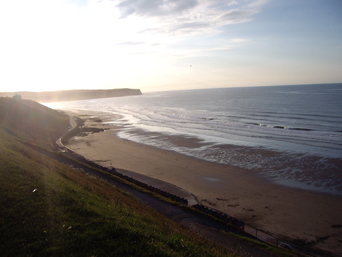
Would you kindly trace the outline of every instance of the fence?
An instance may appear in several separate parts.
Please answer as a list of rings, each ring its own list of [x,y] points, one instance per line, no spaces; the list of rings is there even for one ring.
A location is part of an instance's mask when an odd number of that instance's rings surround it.
[[[278,247],[282,247],[287,249],[294,250],[294,248],[290,243],[271,234],[255,227],[251,225],[247,224],[245,224],[245,232],[255,237],[260,240],[274,245]]]
[[[312,256],[316,257],[325,256],[338,256],[334,254],[320,249],[309,247],[304,244],[297,244],[294,242],[281,238],[278,237],[255,227],[249,224],[245,224],[245,232],[255,237],[260,240],[269,244],[275,245],[275,246],[291,250],[298,252],[307,256]]]
[[[303,244],[296,244],[285,239],[276,236],[255,227],[219,211],[200,204],[197,204],[192,206],[195,209],[215,218],[216,218],[234,226],[239,229],[263,242],[279,247],[298,252],[307,256],[335,256],[335,255],[325,251],[319,249],[315,249],[307,247]]]

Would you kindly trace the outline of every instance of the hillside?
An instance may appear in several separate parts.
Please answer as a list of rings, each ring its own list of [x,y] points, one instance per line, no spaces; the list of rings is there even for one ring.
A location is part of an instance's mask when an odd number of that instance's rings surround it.
[[[23,101],[6,98],[0,98],[0,231],[1,239],[0,250],[1,256],[191,256],[231,256],[224,248],[212,244],[181,226],[140,203],[126,193],[104,182],[85,175],[80,171],[56,161],[35,150],[26,143],[38,138],[36,145],[46,146],[50,144],[50,139],[66,128],[67,117],[59,113],[31,101]]]
[[[0,123],[3,130],[10,134],[36,145],[41,145],[45,147],[52,148],[57,137],[68,128],[69,122],[69,117],[61,112],[51,109],[31,100],[16,100],[12,98],[0,97]]]
[[[0,93],[0,97],[12,97],[16,95],[20,95],[24,99],[29,99],[38,102],[43,103],[52,102],[67,101],[80,100],[100,98],[118,97],[136,95],[142,95],[141,91],[138,89],[111,89],[109,90],[66,90],[56,91],[34,92],[12,92]]]

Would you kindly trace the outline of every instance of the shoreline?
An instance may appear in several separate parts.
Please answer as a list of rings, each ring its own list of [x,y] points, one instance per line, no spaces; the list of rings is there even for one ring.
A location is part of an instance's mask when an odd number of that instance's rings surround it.
[[[130,128],[127,130],[121,130],[118,134],[120,138],[165,150],[171,149],[175,152],[180,153],[193,158],[203,160],[208,162],[230,166],[238,167],[251,173],[261,178],[280,185],[329,194],[342,197],[342,158],[333,158],[320,155],[316,155],[312,153],[308,154],[301,152],[291,151],[287,149],[282,151],[258,146],[249,146],[235,145],[223,143],[219,144],[214,143],[192,136],[166,134],[159,132],[153,132],[135,128]]]
[[[342,239],[342,197],[335,196],[278,185],[265,180],[246,170],[226,165],[204,161],[170,151],[136,143],[116,137],[116,133],[124,128],[105,125],[88,120],[86,126],[98,126],[111,128],[105,132],[89,134],[71,139],[67,145],[71,149],[87,158],[104,166],[117,168],[135,172],[170,183],[195,195],[200,203],[228,214],[256,227],[280,236],[284,236],[309,242],[316,242],[316,247],[326,250],[342,253],[341,243]]]

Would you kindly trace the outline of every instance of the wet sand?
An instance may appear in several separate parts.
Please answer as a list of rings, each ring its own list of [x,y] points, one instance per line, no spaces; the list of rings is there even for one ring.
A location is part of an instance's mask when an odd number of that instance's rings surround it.
[[[222,165],[193,158],[170,151],[164,150],[118,138],[115,133],[125,128],[106,125],[96,122],[88,121],[85,126],[96,127],[107,127],[111,129],[98,133],[88,133],[71,139],[67,145],[71,149],[87,158],[104,166],[127,170],[146,175],[175,185],[195,195],[200,203],[216,209],[242,220],[249,224],[278,236],[285,236],[295,239],[299,239],[309,242],[316,242],[315,246],[322,249],[342,254],[342,197],[287,187],[266,181],[250,171],[227,165]],[[173,137],[169,140],[178,140],[190,145],[196,142],[179,137]]]

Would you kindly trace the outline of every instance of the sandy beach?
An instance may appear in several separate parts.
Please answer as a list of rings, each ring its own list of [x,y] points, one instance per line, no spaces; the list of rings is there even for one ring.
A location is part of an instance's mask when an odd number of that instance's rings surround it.
[[[246,170],[240,168],[208,162],[193,158],[170,151],[164,150],[122,139],[116,136],[117,132],[124,128],[112,126],[88,120],[85,126],[107,128],[106,132],[96,133],[85,133],[69,140],[67,147],[89,159],[104,166],[127,170],[146,175],[175,185],[186,190],[196,196],[198,202],[221,211],[244,221],[249,224],[278,236],[284,236],[309,242],[315,242],[315,247],[342,254],[342,197],[287,187],[271,183]],[[178,140],[188,144],[196,144],[196,142],[178,137],[173,137],[169,140]]]

